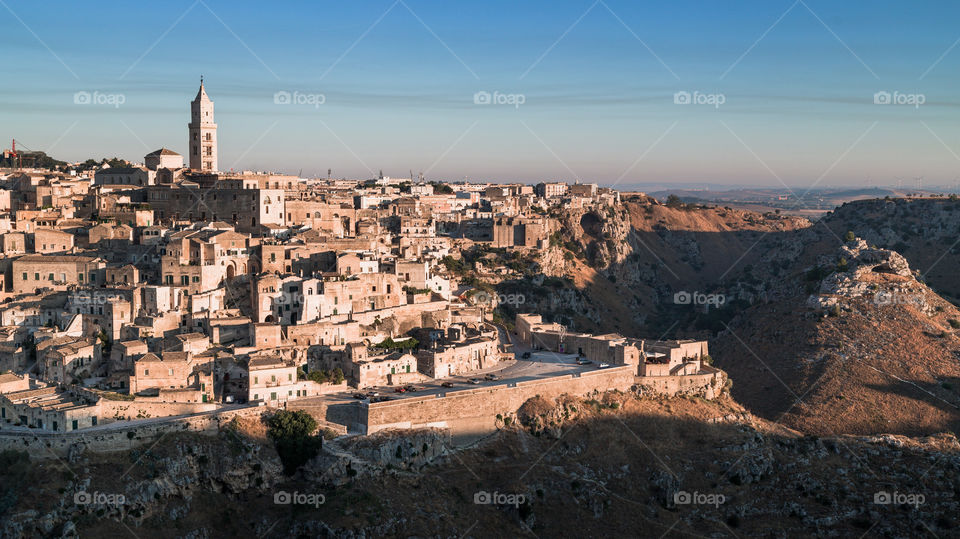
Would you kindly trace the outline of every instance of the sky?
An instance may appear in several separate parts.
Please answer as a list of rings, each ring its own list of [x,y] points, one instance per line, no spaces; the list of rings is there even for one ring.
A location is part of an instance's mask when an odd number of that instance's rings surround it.
[[[414,0],[259,2],[192,0],[160,2],[91,2],[0,0],[0,139],[68,161],[115,156],[139,162],[147,152],[164,146],[186,155],[189,108],[202,76],[216,107],[220,170],[255,169],[323,177],[365,178],[424,174],[430,180],[598,182],[603,185],[668,184],[719,184],[776,187],[888,186],[922,177],[924,186],[953,185],[960,177],[960,104],[956,91],[960,69],[960,2],[908,2],[784,0],[646,2],[636,0],[504,1],[466,2]]]

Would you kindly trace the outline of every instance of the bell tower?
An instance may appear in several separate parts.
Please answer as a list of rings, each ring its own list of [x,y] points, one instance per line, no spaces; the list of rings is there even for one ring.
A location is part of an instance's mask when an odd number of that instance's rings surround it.
[[[207,94],[201,76],[201,83],[198,93],[191,104],[191,121],[188,125],[189,131],[189,167],[194,170],[206,172],[214,172],[218,171],[217,156],[217,126],[214,120],[214,103]]]

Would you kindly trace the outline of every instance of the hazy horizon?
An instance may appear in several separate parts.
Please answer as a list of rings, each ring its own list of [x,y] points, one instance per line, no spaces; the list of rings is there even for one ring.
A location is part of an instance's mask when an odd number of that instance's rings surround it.
[[[428,180],[597,182],[602,185],[670,184],[808,188],[912,185],[922,175],[924,185],[955,185],[959,157],[957,120],[959,102],[952,95],[960,54],[955,48],[960,34],[950,23],[960,11],[957,5],[749,1],[736,4],[647,6],[611,1],[523,4],[501,2],[461,5],[410,0],[357,5],[293,3],[274,8],[196,1],[92,8],[59,1],[45,6],[3,3],[0,41],[11,58],[2,90],[3,148],[15,137],[22,146],[67,160],[118,156],[133,161],[162,146],[186,155],[188,111],[202,75],[216,107],[221,170],[257,169],[324,177],[331,168],[334,177],[406,176],[423,172]],[[86,92],[102,102],[75,103],[77,92]]]

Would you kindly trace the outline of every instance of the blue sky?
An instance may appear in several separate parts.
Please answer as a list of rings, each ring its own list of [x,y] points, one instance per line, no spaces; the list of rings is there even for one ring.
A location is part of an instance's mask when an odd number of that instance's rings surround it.
[[[925,185],[952,184],[960,174],[957,82],[960,54],[957,3],[782,1],[703,2],[573,1],[481,2],[397,1],[248,3],[188,0],[165,2],[33,2],[2,0],[0,4],[0,46],[5,58],[0,84],[0,136],[67,160],[114,155],[138,161],[146,153],[163,145],[185,154],[189,107],[202,73],[216,105],[221,169],[263,169],[335,177],[369,177],[381,169],[393,177],[424,171],[430,179],[513,181],[560,179],[627,185],[638,183],[715,183],[778,186],[896,185],[897,180],[923,176]],[[73,103],[80,91],[123,97],[121,105]],[[476,92],[520,97],[522,105],[474,103]],[[923,103],[919,106],[873,103],[878,91]],[[323,104],[276,104],[275,93],[285,91]],[[723,104],[675,104],[674,94],[684,90],[699,100]]]

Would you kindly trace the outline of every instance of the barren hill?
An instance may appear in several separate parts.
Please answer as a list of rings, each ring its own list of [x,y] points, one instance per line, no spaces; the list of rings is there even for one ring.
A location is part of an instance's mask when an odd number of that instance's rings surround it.
[[[87,453],[67,462],[30,460],[25,454],[3,453],[6,465],[0,471],[0,489],[5,494],[0,531],[6,537],[64,536],[209,537],[600,537],[619,536],[656,537],[855,536],[903,536],[927,530],[943,538],[957,532],[955,478],[960,469],[956,439],[952,434],[915,440],[901,437],[808,437],[752,416],[726,397],[714,402],[693,398],[664,399],[609,393],[601,398],[530,402],[509,427],[473,448],[453,453],[433,430],[381,432],[368,439],[342,439],[327,445],[327,451],[291,478],[280,474],[281,464],[270,445],[230,429],[211,439],[184,432],[167,436],[144,448],[104,455]],[[77,491],[122,494],[126,500],[123,507],[72,504]],[[924,497],[915,507],[908,501],[883,502],[892,493]],[[29,483],[36,488],[21,491],[16,485]],[[134,471],[118,478],[117,467]]]
[[[615,331],[654,338],[697,337],[710,339],[712,355],[733,381],[733,395],[755,413],[809,433],[891,433],[924,434],[960,428],[960,340],[955,334],[960,323],[960,311],[924,284],[908,257],[874,246],[874,240],[848,242],[846,226],[837,216],[818,223],[771,214],[679,204],[665,205],[649,198],[637,198],[612,211],[572,210],[563,214],[563,238],[541,256],[544,274],[570,278],[548,290],[541,301],[531,301],[524,309],[543,312],[584,331]],[[882,201],[856,203],[894,213],[884,223],[884,230],[900,230],[909,225],[939,231],[930,241],[942,243],[951,237],[952,201],[926,201],[922,207]],[[694,305],[677,301],[677,292],[723,295],[722,305]],[[951,264],[942,263],[944,282]],[[860,215],[847,208],[848,220]]]
[[[897,251],[907,259],[912,267],[920,272],[924,281],[940,294],[960,305],[960,273],[956,270],[960,260],[960,200],[953,198],[889,198],[865,200],[844,204],[824,218],[824,223],[840,236],[849,229],[873,245]]]

